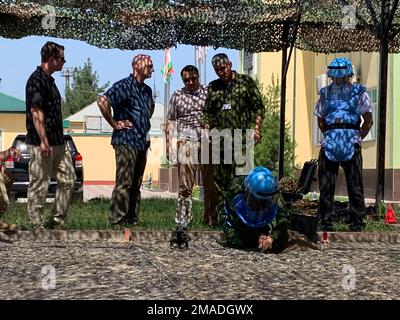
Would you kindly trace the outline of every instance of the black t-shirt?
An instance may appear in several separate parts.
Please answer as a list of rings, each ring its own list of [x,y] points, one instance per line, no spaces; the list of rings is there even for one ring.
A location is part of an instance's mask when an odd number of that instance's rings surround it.
[[[61,96],[55,83],[54,78],[50,76],[39,66],[31,75],[28,80],[26,86],[26,117],[27,139],[27,144],[34,145],[40,145],[41,141],[34,125],[31,111],[31,107],[40,107],[44,114],[45,129],[48,140],[50,146],[63,145],[64,143],[61,104]]]

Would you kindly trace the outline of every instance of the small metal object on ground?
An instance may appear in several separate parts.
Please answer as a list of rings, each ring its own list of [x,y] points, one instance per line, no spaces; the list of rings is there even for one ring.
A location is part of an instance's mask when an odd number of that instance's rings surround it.
[[[177,226],[175,230],[172,232],[170,242],[170,248],[175,248],[184,249],[182,248],[188,249],[188,245],[190,238],[188,234],[187,228],[185,228],[181,226]]]
[[[329,245],[329,238],[328,233],[327,231],[323,231],[322,236],[322,243],[327,245],[328,243]]]

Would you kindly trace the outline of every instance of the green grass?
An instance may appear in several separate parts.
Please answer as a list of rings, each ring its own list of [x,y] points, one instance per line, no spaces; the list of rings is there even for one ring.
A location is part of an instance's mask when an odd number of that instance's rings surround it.
[[[77,230],[98,230],[111,229],[108,220],[108,216],[110,200],[97,198],[86,203],[76,202],[72,202],[69,209],[66,224],[66,229]],[[152,198],[141,200],[140,217],[140,223],[142,228],[146,230],[171,230],[175,228],[175,221],[174,223],[176,204],[176,199],[168,199]],[[11,203],[3,219],[6,223],[15,223],[22,228],[29,230],[31,229],[27,218],[26,203]],[[203,201],[194,200],[192,210],[194,217],[190,227],[193,230],[217,230],[217,228],[211,228],[203,224]],[[44,217],[45,222],[49,220],[52,203],[45,204]]]
[[[380,220],[376,221],[367,219],[365,221],[366,225],[364,229],[364,232],[400,232],[400,228],[387,224],[384,223],[384,220]],[[347,225],[343,223],[333,223],[333,231],[340,232],[345,232],[350,231],[348,225]]]
[[[365,232],[400,232],[400,228],[386,223],[384,222],[386,213],[389,205],[383,203],[379,205],[379,209],[375,220],[369,219],[365,219],[366,225],[364,229]],[[347,225],[343,223],[333,223],[333,231],[350,231]],[[394,211],[396,218],[399,221],[396,223],[400,224],[400,206],[397,204],[393,204],[392,207]]]
[[[103,230],[110,229],[108,221],[108,216],[110,200],[97,198],[86,203],[76,202],[72,202],[70,206],[66,223],[66,228],[72,230]],[[176,204],[176,199],[172,199],[150,198],[141,200],[140,219],[141,228],[145,230],[171,230],[175,228],[175,221],[174,223]],[[6,223],[15,223],[23,229],[31,230],[31,228],[28,222],[26,207],[26,203],[11,203],[3,219]],[[400,228],[385,224],[384,219],[387,209],[386,205],[381,204],[377,220],[366,219],[366,227],[363,231],[370,232],[400,232]],[[211,228],[202,223],[203,215],[203,201],[194,200],[192,210],[194,217],[190,227],[191,230],[219,230],[217,227]],[[348,226],[342,223],[334,223],[333,227],[334,231],[349,231]],[[52,203],[45,205],[44,216],[45,223],[49,220]],[[393,205],[396,216],[400,223],[400,205]]]

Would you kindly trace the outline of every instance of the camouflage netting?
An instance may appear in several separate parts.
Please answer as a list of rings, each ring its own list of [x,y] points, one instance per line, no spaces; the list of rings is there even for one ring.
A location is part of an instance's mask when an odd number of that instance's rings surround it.
[[[212,0],[135,0],[101,1],[65,0],[39,1],[0,0],[0,37],[19,38],[30,35],[43,35],[64,38],[78,39],[102,48],[138,49],[162,49],[180,44],[185,44],[244,49],[250,52],[275,51],[281,49],[284,44],[288,44],[293,36],[298,15],[301,12],[300,26],[296,43],[296,48],[311,50],[316,52],[377,51],[379,47],[377,27],[379,23],[380,1],[358,0],[332,0],[328,1],[312,0]],[[400,38],[393,33],[389,51],[400,52]],[[400,14],[396,12],[394,20],[393,31],[400,30]],[[283,36],[284,25],[288,27],[288,37]],[[377,18],[373,17],[376,10]]]

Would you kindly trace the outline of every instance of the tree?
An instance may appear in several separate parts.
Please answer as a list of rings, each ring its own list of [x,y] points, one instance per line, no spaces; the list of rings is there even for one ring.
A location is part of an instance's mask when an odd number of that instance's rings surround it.
[[[72,114],[77,112],[88,105],[97,100],[99,94],[107,88],[109,84],[108,82],[101,87],[99,87],[99,81],[98,76],[96,71],[93,71],[92,64],[89,58],[88,58],[83,67],[75,67],[73,73],[74,75],[72,88],[66,88],[65,99],[62,103],[62,108],[63,118],[65,118]]]
[[[278,81],[275,82],[274,77],[272,77],[272,84],[267,86],[265,95],[260,84],[258,83],[265,107],[265,116],[261,131],[262,138],[260,143],[255,146],[255,166],[261,165],[267,167],[277,175],[278,171],[279,145],[279,136],[280,116],[279,112],[280,108],[280,85],[277,85]],[[291,139],[291,130],[290,125],[286,121],[285,128],[285,139],[284,162],[284,176],[294,176],[296,169],[294,162],[295,158],[295,143]]]

